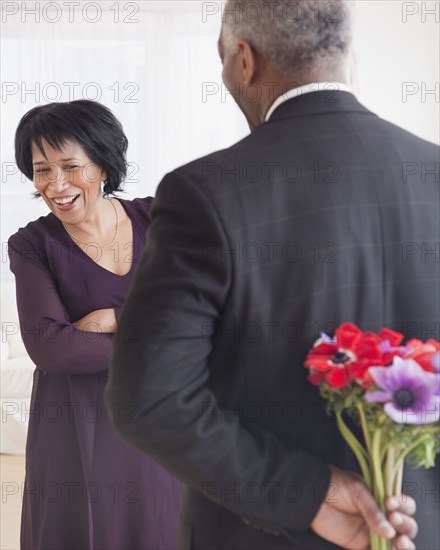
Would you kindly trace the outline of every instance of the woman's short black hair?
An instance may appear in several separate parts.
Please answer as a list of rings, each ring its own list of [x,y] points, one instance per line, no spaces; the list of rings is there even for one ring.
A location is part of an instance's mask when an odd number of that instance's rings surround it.
[[[91,161],[107,173],[107,178],[104,183],[104,194],[108,195],[117,192],[123,192],[121,185],[126,176],[127,170],[126,154],[128,143],[121,124],[107,107],[95,101],[87,100],[75,100],[77,101],[53,103],[33,108],[22,117],[16,131],[15,140],[15,154],[17,166],[29,179],[33,180],[32,152],[31,147],[34,142],[45,157],[42,140],[46,140],[51,147],[59,151],[67,140],[74,140],[80,144]],[[36,192],[33,197],[37,198],[41,195]]]

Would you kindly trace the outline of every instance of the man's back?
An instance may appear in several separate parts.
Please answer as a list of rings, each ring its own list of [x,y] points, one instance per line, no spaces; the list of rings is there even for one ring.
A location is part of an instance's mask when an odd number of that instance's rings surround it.
[[[219,325],[204,325],[203,336],[214,340],[209,362],[209,386],[224,411],[224,422],[238,421],[257,436],[263,429],[276,435],[288,449],[305,449],[322,460],[345,469],[357,469],[356,462],[338,433],[334,421],[327,416],[316,388],[307,381],[303,363],[306,353],[322,331],[332,335],[336,326],[345,321],[355,322],[363,330],[378,330],[385,326],[404,333],[407,338],[439,338],[440,223],[438,148],[384,121],[362,107],[350,93],[330,91],[303,95],[278,107],[270,119],[239,144],[179,169],[179,173],[196,183],[214,207],[225,233],[224,242],[204,242],[203,254],[207,265],[230,270],[232,283]],[[297,542],[250,529],[236,516],[191,490],[182,513],[195,527],[195,548],[321,548],[333,547],[311,533],[291,533]],[[438,469],[427,472],[407,473],[405,491],[416,498],[421,514],[431,514],[431,520],[418,516],[420,531],[417,548],[437,548],[439,544],[438,526],[433,523],[439,512]],[[284,487],[286,504],[301,499],[301,486]],[[249,481],[235,489],[241,499],[251,499]],[[219,483],[214,489],[222,499],[235,498]],[[255,479],[255,491],[265,492]]]
[[[245,550],[330,549],[335,547],[311,530],[336,471],[329,463],[345,471],[357,469],[354,457],[325,411],[317,389],[306,380],[304,357],[321,331],[330,333],[343,321],[353,321],[364,330],[377,330],[384,326],[404,332],[407,337],[438,337],[439,263],[435,251],[439,234],[439,186],[433,174],[439,149],[377,118],[345,91],[303,95],[280,106],[268,121],[235,146],[193,162],[166,175],[157,189],[146,247],[129,294],[120,315],[106,396],[108,407],[137,405],[134,419],[115,421],[113,426],[130,442],[158,461],[186,484],[181,515],[180,550]],[[405,490],[416,498],[422,513],[438,514],[438,499],[433,492],[438,474],[429,470],[423,480],[408,474]],[[353,477],[347,474],[330,492],[325,507],[347,506]],[[322,536],[340,543],[352,536],[356,507],[340,529],[337,518]],[[433,522],[419,517],[420,531],[419,548],[437,549],[439,537]]]

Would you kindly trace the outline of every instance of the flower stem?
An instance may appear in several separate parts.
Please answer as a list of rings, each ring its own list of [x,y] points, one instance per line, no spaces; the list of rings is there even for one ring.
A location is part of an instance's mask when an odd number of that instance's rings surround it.
[[[372,442],[372,460],[373,472],[374,486],[376,494],[376,499],[384,512],[384,508],[385,490],[382,469],[382,465],[380,448],[381,438],[381,431],[378,429],[374,431]]]
[[[365,440],[366,446],[369,456],[373,455],[372,454],[371,450],[371,440],[370,433],[369,431],[365,413],[363,406],[361,402],[357,402],[356,406],[358,410],[360,418],[363,434]]]
[[[394,495],[399,496],[402,494],[403,473],[404,469],[404,459],[402,459],[400,463],[399,467],[397,471],[397,475],[395,476],[394,491]]]
[[[385,482],[386,488],[386,497],[393,496],[394,490],[394,467],[396,450],[395,447],[389,447],[387,451],[386,458]]]
[[[389,540],[379,536],[376,532],[372,531],[370,531],[370,546],[371,550],[389,550],[390,548],[390,542]]]
[[[381,442],[382,443],[381,435],[381,430],[376,429],[373,434],[371,445],[372,473],[373,481],[372,489],[375,499],[384,513],[386,513],[385,506],[385,485],[383,471]],[[376,540],[372,541],[372,549],[375,548],[373,544],[377,544],[377,550],[388,550],[390,547],[390,541],[378,535]],[[391,461],[392,457],[388,458],[388,453],[387,458],[385,477],[387,482],[387,471],[389,467],[392,472],[392,465]]]
[[[379,544],[378,539],[379,537],[377,533],[373,531],[370,531],[370,546],[371,550],[374,550],[379,548]]]
[[[369,489],[371,490],[372,486],[372,481],[370,471],[369,457],[363,447],[344,422],[341,412],[337,410],[336,414],[337,424],[340,432],[344,439],[351,448],[357,459],[365,482]]]
[[[425,433],[417,439],[411,444],[408,447],[404,448],[397,458],[394,468],[393,474],[393,478],[395,478],[399,469],[402,465],[405,458],[410,452],[426,439],[430,437],[430,435]]]
[[[390,446],[387,450],[386,458],[385,477],[386,495],[387,497],[392,496],[396,494],[395,489],[395,469],[394,469],[396,458],[396,454],[400,448],[394,446]],[[395,538],[389,542],[391,550],[396,550],[396,545]]]

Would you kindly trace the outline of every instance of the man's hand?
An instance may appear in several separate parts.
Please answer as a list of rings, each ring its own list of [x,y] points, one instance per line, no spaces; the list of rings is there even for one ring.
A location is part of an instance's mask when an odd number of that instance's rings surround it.
[[[385,504],[388,511],[389,511],[388,518],[391,523],[397,531],[396,546],[397,550],[413,550],[416,548],[412,540],[417,535],[418,527],[416,522],[411,516],[416,512],[416,504],[413,498],[406,495],[400,495],[402,496],[387,497]]]
[[[104,333],[114,333],[117,326],[117,322],[114,308],[109,308],[107,309],[102,309],[93,311],[72,324],[81,331]]]
[[[365,484],[357,475],[346,472],[334,466],[330,466],[331,472],[331,481],[326,497],[311,525],[312,530],[325,539],[348,550],[367,550],[369,546],[369,530],[371,529],[384,538],[390,539],[396,535],[396,550],[412,550],[416,547],[411,540],[417,534],[417,523],[409,516],[415,513],[415,502],[409,497],[390,497],[386,503],[387,510],[391,512],[388,518],[384,515]]]

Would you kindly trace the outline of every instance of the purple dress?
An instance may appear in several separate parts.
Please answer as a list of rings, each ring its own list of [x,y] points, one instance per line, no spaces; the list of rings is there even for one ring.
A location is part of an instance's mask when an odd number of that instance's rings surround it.
[[[94,310],[115,307],[117,319],[146,242],[146,232],[150,222],[151,197],[132,200],[118,199],[131,219],[133,228],[133,259],[131,269],[126,275],[119,276],[98,265],[67,234],[58,218],[52,212],[18,230],[8,241],[10,265],[16,279],[17,303],[23,340],[30,356],[37,367],[34,376],[26,451],[26,467],[21,528],[21,549],[33,550],[176,550],[181,492],[181,483],[148,457],[122,440],[111,428],[109,414],[115,414],[120,421],[130,421],[135,411],[135,405],[107,412],[103,399],[112,344],[113,334],[79,331],[71,324]],[[121,260],[131,262],[128,252],[120,247]]]

